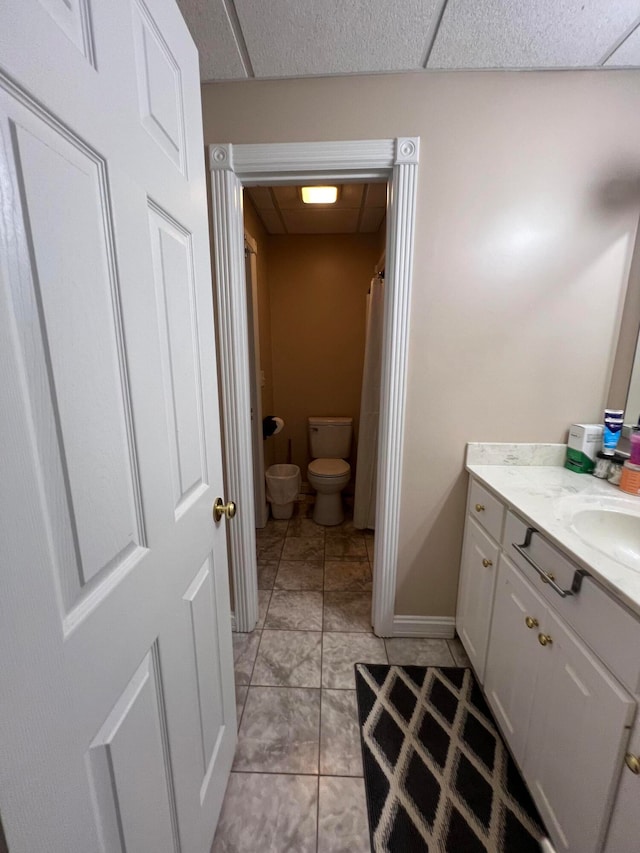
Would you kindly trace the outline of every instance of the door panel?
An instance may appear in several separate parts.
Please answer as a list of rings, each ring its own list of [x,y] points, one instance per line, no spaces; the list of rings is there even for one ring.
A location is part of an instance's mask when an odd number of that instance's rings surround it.
[[[72,42],[85,58],[95,65],[93,46],[93,34],[91,24],[88,0],[39,0],[40,4],[48,13],[68,39]]]
[[[143,2],[134,0],[134,30],[138,91],[141,121],[148,133],[180,171],[184,173],[184,122],[182,106],[182,93],[180,87],[180,69],[163,35]]]
[[[16,188],[21,195],[25,240],[30,253],[33,294],[28,296],[33,324],[21,324],[24,350],[34,347],[33,334],[38,334],[37,369],[30,371],[32,414],[39,441],[39,455],[52,514],[50,519],[65,613],[71,609],[93,578],[116,570],[144,548],[145,538],[123,342],[121,333],[119,288],[112,251],[112,226],[103,161],[76,139],[74,144],[38,120],[32,120],[19,107],[5,119],[14,143]],[[80,352],[85,363],[81,372],[77,362]],[[46,381],[46,398],[42,393],[41,381]],[[14,291],[14,300],[26,294]]]
[[[210,509],[223,483],[197,53],[173,0],[69,0],[5,0],[0,6],[0,433],[5,461],[0,486],[0,558],[4,589],[0,601],[0,664],[3,674],[0,714],[0,809],[10,849],[60,851],[208,851],[233,757],[236,735],[225,522],[214,526]]]
[[[149,214],[158,317],[162,346],[162,367],[165,399],[167,404],[167,425],[171,440],[171,468],[174,498],[174,511],[177,518],[198,495],[206,485],[206,455],[200,380],[200,367],[197,346],[197,321],[195,315],[195,288],[191,236],[160,209],[151,205]],[[173,378],[177,376],[182,378],[178,384]]]
[[[184,597],[189,606],[198,689],[198,698],[200,725],[202,740],[202,779],[206,775],[224,723],[224,711],[222,703],[223,690],[220,669],[218,661],[219,653],[217,639],[215,632],[215,613],[213,608],[214,594],[211,567],[211,557],[204,564]]]
[[[108,850],[127,852],[157,850],[180,850],[179,841],[176,835],[177,821],[171,769],[158,658],[158,647],[155,643],[127,686],[91,745],[88,757],[92,784],[96,792],[97,828]]]

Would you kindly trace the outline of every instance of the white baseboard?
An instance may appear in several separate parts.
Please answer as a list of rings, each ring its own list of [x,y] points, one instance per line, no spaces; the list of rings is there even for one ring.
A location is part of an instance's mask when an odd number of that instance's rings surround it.
[[[395,615],[393,619],[393,637],[407,637],[440,638],[449,639],[455,636],[455,617],[416,616],[404,615]]]

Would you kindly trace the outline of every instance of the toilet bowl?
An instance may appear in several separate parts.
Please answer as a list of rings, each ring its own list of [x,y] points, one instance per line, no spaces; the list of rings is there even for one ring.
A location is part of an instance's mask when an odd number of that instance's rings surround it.
[[[313,515],[313,520],[320,525],[330,526],[340,524],[344,517],[341,494],[351,478],[351,469],[349,463],[342,459],[324,458],[314,460],[309,464],[307,472],[309,483],[316,492],[316,496]]]
[[[310,417],[308,421],[310,451],[313,458],[307,469],[308,482],[316,493],[313,520],[318,524],[328,526],[340,524],[344,517],[341,494],[351,478],[351,467],[344,457],[349,455],[351,446],[353,418],[349,417]]]

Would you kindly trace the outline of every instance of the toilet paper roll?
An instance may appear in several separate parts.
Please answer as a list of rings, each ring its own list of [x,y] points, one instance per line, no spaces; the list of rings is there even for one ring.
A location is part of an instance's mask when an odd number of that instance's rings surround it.
[[[273,433],[274,435],[279,433],[280,432],[281,432],[285,425],[285,423],[283,419],[278,417],[273,417],[273,419],[276,424],[276,428]]]

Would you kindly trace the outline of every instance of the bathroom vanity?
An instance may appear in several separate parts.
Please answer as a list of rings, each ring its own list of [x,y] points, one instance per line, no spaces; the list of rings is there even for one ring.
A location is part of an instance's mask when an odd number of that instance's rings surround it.
[[[466,464],[470,475],[457,611],[457,630],[498,723],[543,818],[558,853],[636,853],[640,848],[640,725],[637,712],[640,695],[640,498],[623,497],[616,488],[589,475],[574,474],[563,468],[565,445],[469,445]]]

